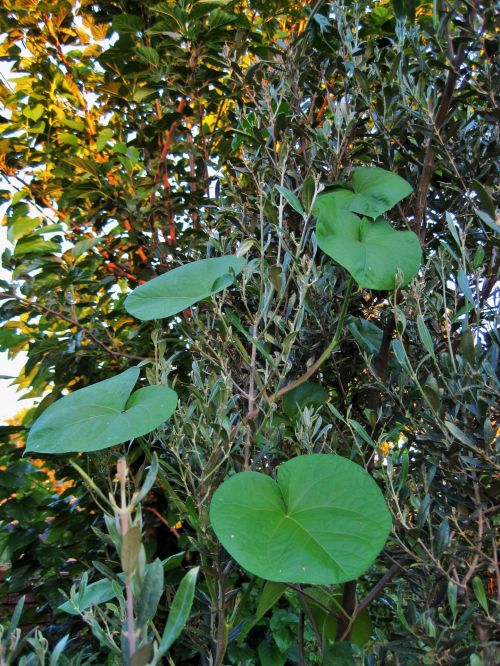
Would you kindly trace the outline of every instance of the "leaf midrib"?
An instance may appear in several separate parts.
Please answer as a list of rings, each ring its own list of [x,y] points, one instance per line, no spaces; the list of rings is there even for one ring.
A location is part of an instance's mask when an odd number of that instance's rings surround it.
[[[285,516],[285,520],[287,519],[291,521],[317,545],[322,552],[326,554],[327,558],[345,575],[347,575],[346,571],[333,557],[314,536],[311,532],[307,531],[299,522],[295,520],[290,516]]]

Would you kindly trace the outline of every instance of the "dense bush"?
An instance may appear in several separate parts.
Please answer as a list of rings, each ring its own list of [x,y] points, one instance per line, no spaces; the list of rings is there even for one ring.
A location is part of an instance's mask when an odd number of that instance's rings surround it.
[[[500,584],[496,538],[498,483],[498,330],[498,238],[493,191],[497,151],[494,18],[491,3],[404,1],[295,3],[289,1],[37,2],[8,1],[0,8],[1,56],[13,72],[1,85],[0,156],[9,246],[2,258],[14,281],[2,284],[0,346],[12,355],[27,351],[27,363],[17,383],[25,395],[39,399],[39,405],[2,432],[0,534],[3,592],[35,600],[21,633],[17,616],[1,638],[0,659],[7,663],[44,663],[51,650],[32,626],[41,626],[53,648],[51,663],[156,663],[163,657],[176,664],[495,664],[500,658],[496,628]],[[309,454],[336,454],[352,461],[383,493],[392,517],[392,532],[376,560],[360,578],[325,585],[260,578],[224,541],[210,502],[226,478],[249,468],[275,479],[277,467]],[[51,452],[88,451],[80,455],[49,456],[43,463],[55,480],[73,482],[62,494],[52,492],[36,462],[45,452],[36,437],[65,394],[123,374],[108,397],[128,405],[120,387],[138,363],[146,395],[167,400],[166,385],[180,397],[171,418],[140,417],[141,427],[110,448],[89,430],[69,430],[72,438]],[[143,318],[126,297],[137,287],[197,261],[239,253],[218,279],[192,280],[199,293],[180,309]],[[355,256],[341,236],[362,215],[375,218],[384,213],[395,233],[381,241],[357,232]],[[367,194],[355,179],[375,167],[393,172],[412,186],[392,201],[387,184]],[[415,238],[417,263],[406,271],[402,238]],[[364,199],[343,208],[337,194],[348,187]],[[383,282],[367,278],[374,254]],[[31,428],[31,454],[22,456],[25,428]]]

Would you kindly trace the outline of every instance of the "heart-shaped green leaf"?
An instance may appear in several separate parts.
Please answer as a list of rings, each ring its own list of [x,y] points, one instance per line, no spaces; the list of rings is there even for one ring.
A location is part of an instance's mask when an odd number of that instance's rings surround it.
[[[210,509],[212,525],[221,543],[238,563],[252,573],[266,579],[281,582],[321,584],[333,584],[355,579],[369,568],[384,545],[391,527],[391,517],[381,492],[376,483],[364,469],[352,462],[336,455],[312,454],[293,458],[279,467],[276,482],[269,476],[255,472],[245,472],[237,474],[225,481],[214,494]]]
[[[404,198],[411,194],[412,188],[408,182],[396,174],[376,167],[360,167],[353,170],[352,183],[354,194],[349,204],[349,210],[376,219]]]
[[[145,320],[159,319],[175,315],[199,301],[204,299],[226,288],[232,284],[235,275],[240,273],[244,265],[244,259],[231,255],[220,257],[200,260],[186,264],[170,271],[138,287],[126,298],[124,305],[127,311],[138,319]]]
[[[177,403],[177,394],[166,386],[148,386],[131,393],[139,375],[139,367],[133,367],[114,377],[76,391],[60,399],[48,407],[30,429],[26,447],[26,451],[47,454],[58,454],[72,452],[86,452],[97,451],[149,433],[163,423],[172,415]]]
[[[406,285],[418,272],[421,261],[421,248],[417,235],[410,231],[398,231],[393,229],[388,222],[381,218],[373,222],[360,217],[342,207],[351,193],[344,190],[319,196],[315,211],[318,218],[316,232],[319,247],[328,255],[348,270],[361,287],[380,290],[391,290],[395,288],[396,275],[399,270],[402,274],[402,286]]]

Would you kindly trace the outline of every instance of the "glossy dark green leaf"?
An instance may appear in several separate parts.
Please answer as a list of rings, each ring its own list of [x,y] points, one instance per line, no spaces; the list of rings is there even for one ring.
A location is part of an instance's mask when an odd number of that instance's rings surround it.
[[[128,14],[118,14],[113,17],[112,25],[112,29],[122,34],[133,34],[141,30],[144,25],[144,21],[140,16]]]
[[[60,251],[60,244],[52,240],[45,240],[39,236],[24,236],[15,244],[14,256],[18,256],[30,254],[35,254],[54,253]]]
[[[213,527],[221,543],[239,564],[252,573],[266,579],[279,582],[326,584],[340,583],[360,576],[371,565],[382,548],[391,527],[391,518],[380,489],[365,470],[351,461],[336,455],[314,454],[293,458],[279,467],[276,482],[268,476],[255,472],[245,472],[237,474],[225,481],[214,494],[210,509],[210,516]]]
[[[148,386],[131,393],[139,375],[139,368],[134,367],[114,377],[76,391],[51,404],[35,422],[29,433],[26,450],[30,452],[55,454],[86,451],[97,451],[135,438],[147,434],[163,423],[172,415],[177,403],[177,394],[166,386]]]
[[[10,242],[13,243],[21,238],[30,234],[36,227],[40,225],[40,219],[27,216],[18,216],[9,221],[7,237]]]
[[[168,272],[138,287],[125,299],[124,306],[128,312],[139,319],[144,320],[159,319],[171,316],[176,314],[232,284],[233,276],[240,273],[244,265],[244,259],[231,255],[220,257],[200,260],[186,264]]]
[[[162,561],[162,564],[166,572],[174,569],[180,566],[184,558],[185,552],[183,551],[169,557]]]
[[[135,50],[140,59],[149,64],[155,67],[159,65],[160,61],[160,57],[158,53],[154,48],[147,46],[138,46]]]
[[[95,246],[102,242],[102,239],[98,238],[92,238],[90,239],[85,239],[76,243],[71,249],[71,252],[75,258],[77,258]]]

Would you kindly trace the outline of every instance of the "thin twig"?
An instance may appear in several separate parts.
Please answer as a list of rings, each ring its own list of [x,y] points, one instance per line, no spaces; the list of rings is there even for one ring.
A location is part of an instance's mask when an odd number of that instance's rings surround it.
[[[256,361],[256,345],[254,341],[252,345],[249,383],[248,392],[248,414],[250,414],[254,411],[255,395],[255,383]],[[250,427],[247,427],[245,438],[244,451],[244,469],[247,470],[249,469],[251,443],[251,431]],[[253,336],[253,340],[255,340],[255,328],[254,326]]]
[[[120,495],[121,499],[119,512],[121,535],[123,540],[129,530],[130,510],[127,503],[126,490],[126,480],[128,471],[125,458],[119,458],[117,465],[117,473],[120,483]],[[136,642],[134,612],[134,601],[131,575],[130,571],[125,571],[126,578],[125,582],[126,592],[127,622],[127,639],[128,643],[129,659],[131,659],[135,653],[136,649]]]
[[[473,485],[474,497],[476,505],[478,508],[478,543],[479,549],[482,545],[484,533],[484,520],[478,483],[474,479]],[[462,581],[462,587],[466,587],[469,581],[473,576],[476,570],[479,560],[480,554],[476,552],[473,557],[466,574]]]
[[[416,199],[414,219],[412,224],[414,232],[419,236],[422,247],[425,242],[425,232],[426,228],[425,219],[425,214],[428,192],[432,179],[436,154],[436,147],[434,142],[434,138],[439,135],[445,121],[452,102],[454,90],[459,76],[459,70],[466,56],[466,52],[464,44],[462,43],[452,61],[452,65],[449,70],[447,79],[440,99],[437,113],[433,122],[432,134],[427,140],[422,169],[419,183],[416,194]],[[447,23],[447,31],[449,30]]]
[[[218,581],[219,588],[218,592],[217,625],[217,632],[216,653],[214,662],[215,666],[222,666],[225,653],[226,653],[228,637],[225,616],[225,611],[226,601],[225,597],[226,593],[224,585],[224,573],[220,569],[219,563],[217,567]]]
[[[302,590],[299,585],[298,592],[299,601],[302,607],[304,612],[307,616],[309,623],[310,623],[321,651],[323,652],[324,648],[323,639],[321,634],[312,615],[311,610],[304,594]]]
[[[334,611],[328,606],[322,602],[317,599],[312,595],[298,585],[287,583],[286,586],[300,594],[304,597],[310,600],[327,614],[331,615],[337,619],[342,615]]]
[[[299,666],[306,666],[305,658],[304,637],[304,625],[305,627],[304,618],[304,612],[300,611],[299,615],[298,634],[298,660]]]
[[[401,567],[398,563],[394,563],[379,581],[361,601],[357,606],[356,611],[356,616],[360,614],[373,600],[377,598],[386,586],[394,577]]]
[[[171,526],[170,525],[169,523],[155,508],[143,505],[142,508],[152,513],[165,525],[169,528],[170,532],[172,532],[178,540],[180,538],[180,534],[176,528]]]

